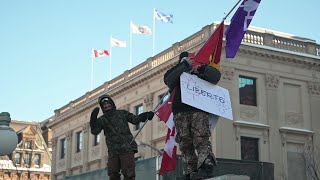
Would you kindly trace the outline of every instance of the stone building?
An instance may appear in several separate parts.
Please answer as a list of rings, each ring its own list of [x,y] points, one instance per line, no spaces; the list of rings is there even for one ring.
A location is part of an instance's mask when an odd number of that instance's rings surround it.
[[[236,57],[232,59],[225,59],[223,49],[221,62],[222,70],[222,77],[218,85],[228,89],[231,97],[234,121],[221,118],[212,134],[211,140],[214,152],[217,157],[224,158],[262,161],[274,163],[275,179],[305,179],[310,178],[306,168],[307,162],[302,160],[301,156],[305,150],[312,150],[320,146],[320,45],[313,40],[259,28],[250,28],[244,38]],[[108,94],[112,96],[118,108],[129,110],[136,114],[154,109],[168,89],[163,82],[163,76],[166,71],[177,63],[178,57],[182,51],[197,52],[213,32],[217,25],[211,24],[183,40],[174,44],[169,48],[89,92],[56,110],[55,115],[47,125],[53,131],[52,148],[52,179],[63,179],[64,177],[105,168],[107,157],[103,134],[96,136],[90,135],[89,120],[91,111],[98,106],[97,99],[102,94]],[[158,149],[163,149],[167,130],[165,124],[157,119],[147,123],[137,139]],[[150,148],[137,155],[141,159],[156,156],[157,152]],[[140,127],[130,125],[132,131],[135,135]]]
[[[7,156],[1,156],[0,163],[0,179],[3,180],[51,180],[51,154],[42,135],[42,131],[40,129],[40,124],[33,122],[15,121],[11,121],[10,127],[16,131],[18,138],[18,144],[16,148],[11,155]]]

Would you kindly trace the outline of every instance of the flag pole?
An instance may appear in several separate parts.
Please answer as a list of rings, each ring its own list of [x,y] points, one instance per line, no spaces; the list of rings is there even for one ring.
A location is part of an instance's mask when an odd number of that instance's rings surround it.
[[[224,21],[230,14],[237,6],[242,0],[238,0],[238,1],[226,15],[218,25],[215,29],[216,31],[218,28],[222,23],[223,21],[224,23]],[[209,39],[204,43],[203,47],[206,43],[207,43]],[[215,32],[214,30],[213,34]]]
[[[141,128],[139,130],[135,135],[130,143],[130,144],[134,141],[141,131],[145,126],[146,124],[149,120],[146,120],[143,124]],[[162,102],[165,96],[168,95],[169,95],[169,89],[162,97],[158,104],[157,105],[154,109],[153,111],[157,111],[157,108],[164,102]]]
[[[154,56],[155,48],[155,8],[153,8],[153,51],[152,56]]]
[[[91,87],[90,91],[92,91],[93,79],[93,56],[94,52],[93,54],[94,50],[92,47],[91,58],[91,66],[92,64],[91,69]]]
[[[130,21],[130,64],[129,62],[130,66],[129,69],[131,69],[132,61],[132,21]]]
[[[110,42],[109,40],[110,44],[110,56],[109,69],[109,82],[111,79],[111,68],[112,54],[112,46],[111,42],[112,38],[112,34],[110,37]]]
[[[223,22],[230,14],[242,0],[238,0],[238,1],[227,14],[222,20],[221,22]],[[221,24],[221,23],[220,22],[220,24]]]

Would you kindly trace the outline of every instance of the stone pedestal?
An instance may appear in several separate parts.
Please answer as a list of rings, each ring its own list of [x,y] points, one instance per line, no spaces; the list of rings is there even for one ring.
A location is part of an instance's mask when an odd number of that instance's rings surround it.
[[[217,177],[206,179],[207,180],[250,180],[250,177],[242,175],[237,175],[227,174],[229,175],[225,175]]]

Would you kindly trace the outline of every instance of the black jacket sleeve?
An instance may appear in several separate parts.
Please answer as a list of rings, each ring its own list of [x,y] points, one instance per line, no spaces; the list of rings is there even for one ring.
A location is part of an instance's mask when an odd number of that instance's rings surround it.
[[[135,115],[129,112],[126,112],[127,121],[135,125],[137,125],[141,122],[145,122],[148,118],[150,121],[153,117],[154,113],[150,111],[151,112],[145,112],[138,115]]]
[[[91,132],[93,135],[98,135],[101,131],[102,129],[101,120],[97,118],[97,116],[99,112],[99,108],[98,107],[96,108],[92,111],[90,118],[90,122]]]
[[[179,84],[180,76],[183,72],[189,72],[187,71],[191,70],[187,61],[183,61],[185,62],[180,63],[173,67],[165,73],[164,78],[164,83],[170,88],[168,89],[172,89]]]

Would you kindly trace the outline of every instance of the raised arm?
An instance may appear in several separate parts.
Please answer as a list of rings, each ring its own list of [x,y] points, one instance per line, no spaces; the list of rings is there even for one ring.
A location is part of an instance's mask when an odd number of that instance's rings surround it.
[[[165,73],[164,78],[164,83],[170,88],[168,89],[173,89],[179,82],[180,76],[183,72],[187,72],[191,70],[191,68],[188,62],[189,61],[183,61],[172,68]]]
[[[97,107],[92,111],[91,115],[90,120],[91,133],[94,135],[98,135],[101,132],[102,128],[100,121],[97,117],[97,116],[99,112],[99,108]]]

